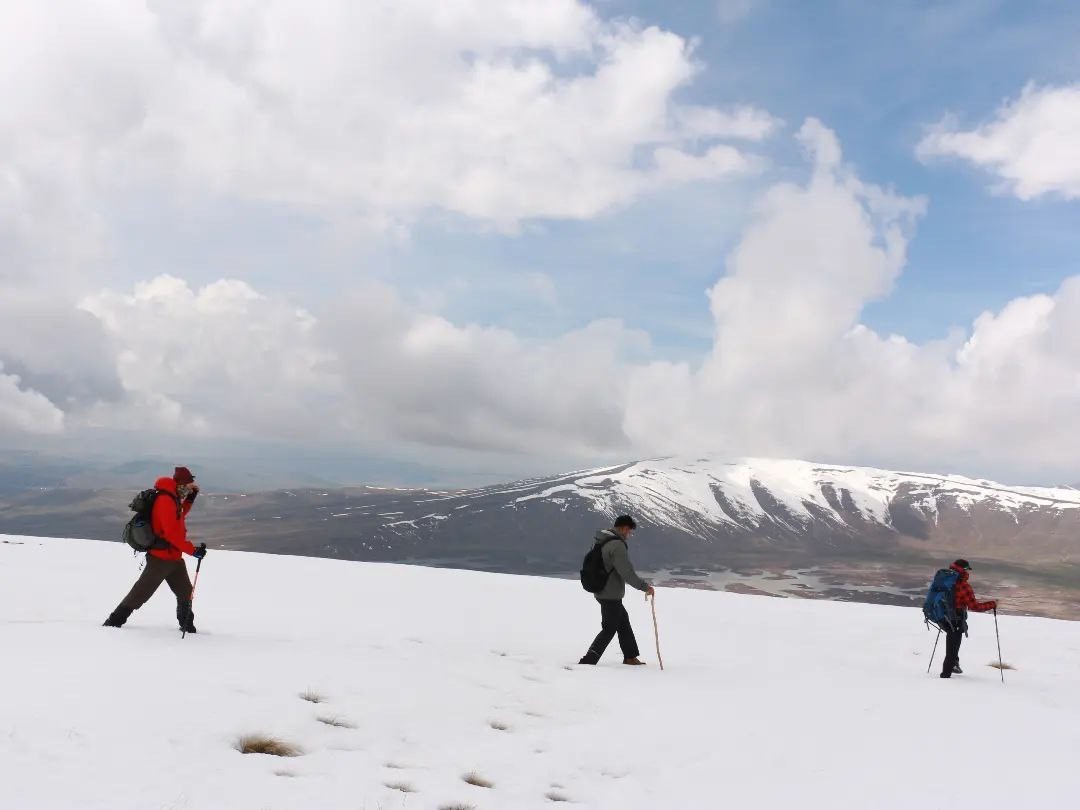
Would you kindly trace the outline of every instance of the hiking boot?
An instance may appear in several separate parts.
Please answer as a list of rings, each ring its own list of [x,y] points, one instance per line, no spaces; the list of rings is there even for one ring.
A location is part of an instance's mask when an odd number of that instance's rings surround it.
[[[623,663],[624,665],[639,666],[643,666],[647,664],[636,657],[634,658],[630,658],[624,659]]]
[[[182,602],[178,601],[176,614],[179,626],[182,632],[189,633],[197,633],[196,629],[193,623],[193,611],[191,601],[186,601]]]
[[[963,674],[963,671],[959,665],[960,664],[955,664],[952,670],[953,675],[954,674]]]
[[[950,678],[952,673],[950,672],[942,672],[939,677],[945,679],[946,679]]]
[[[132,611],[122,607],[118,607],[110,614],[103,624],[104,627],[121,628],[130,616]]]

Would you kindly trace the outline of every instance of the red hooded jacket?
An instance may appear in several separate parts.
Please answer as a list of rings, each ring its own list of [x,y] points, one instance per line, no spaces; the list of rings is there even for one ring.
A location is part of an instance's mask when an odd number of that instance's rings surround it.
[[[152,550],[148,553],[163,560],[180,561],[183,553],[194,554],[195,546],[187,540],[185,519],[192,506],[192,500],[186,500],[182,503],[178,515],[176,498],[178,486],[172,477],[162,477],[155,482],[155,489],[170,493],[174,497],[159,497],[155,499],[151,516],[151,527],[154,535],[170,543],[170,548]]]
[[[955,587],[955,607],[959,610],[971,610],[977,612],[987,612],[996,608],[996,600],[981,602],[977,600],[971,586],[968,581],[970,572],[953,564],[949,567],[959,573],[959,579]]]

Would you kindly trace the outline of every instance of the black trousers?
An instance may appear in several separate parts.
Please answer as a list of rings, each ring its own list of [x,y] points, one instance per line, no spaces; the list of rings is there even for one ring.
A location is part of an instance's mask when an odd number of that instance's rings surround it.
[[[957,630],[946,633],[945,658],[943,664],[942,673],[951,675],[954,668],[959,662],[959,652],[964,635],[963,630]]]
[[[587,664],[596,664],[612,640],[617,634],[624,659],[638,658],[639,651],[634,633],[630,623],[629,616],[621,600],[598,600],[601,612],[601,630],[592,643],[586,654],[578,663]]]

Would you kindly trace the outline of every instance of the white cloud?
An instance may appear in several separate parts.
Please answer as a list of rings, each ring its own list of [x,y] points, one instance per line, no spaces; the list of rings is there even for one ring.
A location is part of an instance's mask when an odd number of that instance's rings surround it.
[[[646,337],[604,320],[548,341],[529,344],[507,330],[455,323],[411,309],[389,286],[370,284],[339,301],[318,318],[237,281],[219,281],[197,290],[177,278],[165,276],[137,285],[132,293],[102,292],[84,300],[82,307],[99,318],[114,344],[120,377],[128,396],[124,403],[90,409],[81,416],[84,423],[109,426],[132,425],[210,435],[339,439],[344,442],[389,437],[433,446],[504,451],[544,451],[575,455],[626,445],[620,422],[624,386],[613,372],[649,350]]]
[[[475,325],[457,326],[446,319],[410,310],[390,288],[372,286],[326,317],[327,342],[341,347],[341,372],[352,394],[352,413],[400,437],[423,443],[485,450],[554,451],[575,455],[617,448],[629,450],[620,422],[625,383],[622,373],[632,360],[648,353],[648,338],[613,321],[601,321],[546,341],[527,342],[506,330]]]
[[[32,3],[8,10],[0,40],[0,253],[0,281],[40,276],[51,264],[64,269],[102,256],[109,248],[109,224],[103,212],[110,200],[162,194],[196,207],[209,197],[268,203],[380,228],[403,228],[429,211],[446,211],[507,230],[535,218],[589,219],[669,183],[718,179],[756,169],[761,164],[720,140],[758,141],[774,131],[775,121],[757,108],[684,107],[674,97],[700,70],[687,39],[657,28],[606,20],[580,0],[448,0],[442,3],[332,0],[312,8],[283,0],[124,4],[90,0],[57,10]],[[668,170],[673,152],[684,156],[676,173]]]
[[[992,120],[970,130],[958,129],[954,121],[947,120],[931,130],[919,144],[917,152],[921,159],[951,157],[963,159],[996,175],[1002,187],[1024,201],[1053,193],[1066,198],[1080,197],[1080,111],[1080,83],[1056,87],[1028,85],[1017,99],[1004,103]]]
[[[285,301],[263,296],[242,281],[221,280],[194,291],[186,282],[166,275],[137,285],[131,294],[105,291],[87,297],[80,307],[100,320],[113,345],[117,359],[117,372],[127,395],[125,407],[107,402],[84,416],[90,423],[219,435],[307,437],[334,430],[332,400],[338,394],[330,367],[334,356],[313,341],[315,321],[311,315]]]
[[[44,396],[36,391],[23,388],[19,376],[11,374],[4,373],[4,366],[0,362],[0,436],[6,433],[51,434],[61,433],[64,428],[64,414]]]
[[[815,163],[810,179],[803,185],[780,184],[764,195],[758,214],[729,258],[726,274],[709,293],[716,328],[713,349],[703,363],[651,363],[635,370],[627,402],[625,429],[635,446],[651,452],[717,452],[730,455],[766,454],[831,459],[884,460],[894,465],[990,467],[1040,473],[1074,470],[1080,442],[1080,277],[1069,279],[1055,295],[1016,299],[999,312],[983,314],[968,332],[923,344],[876,333],[858,321],[865,305],[888,294],[904,265],[908,240],[926,203],[865,183],[843,164],[836,136],[813,120],[799,132]]]

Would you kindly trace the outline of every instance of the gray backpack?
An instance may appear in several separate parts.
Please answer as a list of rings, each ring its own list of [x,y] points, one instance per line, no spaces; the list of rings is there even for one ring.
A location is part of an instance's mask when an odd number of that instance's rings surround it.
[[[170,544],[153,533],[151,517],[154,504],[158,496],[164,496],[173,500],[176,505],[177,514],[178,518],[181,512],[178,499],[173,494],[163,490],[153,489],[147,489],[138,493],[130,504],[130,509],[136,513],[123,528],[122,540],[137,552],[145,552],[155,549],[169,548]]]

